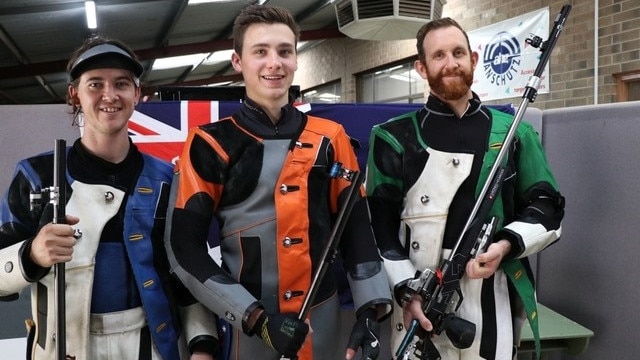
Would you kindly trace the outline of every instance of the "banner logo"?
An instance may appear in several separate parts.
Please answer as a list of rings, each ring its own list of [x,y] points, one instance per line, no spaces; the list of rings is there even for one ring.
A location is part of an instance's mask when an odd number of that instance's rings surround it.
[[[501,86],[506,85],[513,80],[516,76],[520,67],[521,59],[521,47],[519,42],[516,37],[507,32],[502,31],[496,34],[485,47],[483,58],[483,63],[484,75],[490,84]]]
[[[549,7],[515,17],[487,26],[469,32],[470,47],[478,54],[478,63],[474,71],[474,81],[472,89],[482,101],[486,101],[510,98],[519,96],[523,94],[529,79],[538,65],[540,50],[526,44],[525,40],[533,35],[544,37],[549,35]],[[541,75],[538,93],[548,93],[549,85],[549,70],[547,65]]]

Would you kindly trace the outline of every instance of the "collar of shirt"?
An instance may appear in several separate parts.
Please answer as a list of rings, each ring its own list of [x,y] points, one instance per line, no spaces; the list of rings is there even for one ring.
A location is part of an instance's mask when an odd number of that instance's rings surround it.
[[[245,129],[255,135],[264,138],[290,138],[300,133],[306,121],[306,115],[295,108],[292,104],[288,104],[282,107],[281,116],[278,122],[274,124],[263,110],[252,100],[247,98],[239,110],[233,116],[237,123]]]

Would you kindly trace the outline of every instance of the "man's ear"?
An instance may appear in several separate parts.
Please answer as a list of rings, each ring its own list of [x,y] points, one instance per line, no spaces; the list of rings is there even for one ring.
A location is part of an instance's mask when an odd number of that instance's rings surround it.
[[[77,96],[77,91],[74,86],[73,87],[70,83],[68,86],[68,95],[70,105],[75,105],[79,106],[80,105],[79,100]]]
[[[479,55],[477,52],[473,51],[471,55],[471,59],[472,71],[475,70],[477,63],[478,63]]]
[[[427,79],[427,71],[426,66],[423,62],[419,60],[415,60],[414,63],[414,68],[423,79]]]
[[[233,67],[236,72],[241,73],[242,71],[241,59],[239,55],[235,52],[233,52],[231,56],[231,63]]]
[[[136,86],[135,91],[135,97],[134,106],[138,106],[137,105],[140,100],[141,95],[142,91],[140,90],[142,90],[140,86]]]

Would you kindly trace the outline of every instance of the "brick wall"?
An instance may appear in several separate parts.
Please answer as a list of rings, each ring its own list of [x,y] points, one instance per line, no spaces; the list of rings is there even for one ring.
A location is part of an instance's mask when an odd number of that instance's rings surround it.
[[[548,6],[550,10],[550,28],[563,4],[572,4],[571,12],[550,58],[550,94],[539,94],[533,106],[543,109],[602,103],[616,102],[616,84],[613,74],[640,69],[640,0],[449,0],[444,8],[444,15],[454,18],[468,31],[486,26]],[[361,72],[407,58],[415,55],[415,39],[392,41],[367,41],[345,38],[328,40],[299,54],[299,68],[294,83],[305,89],[341,78],[343,102],[356,102],[356,75]],[[598,2],[598,51],[597,62],[594,54],[595,6]],[[521,97],[502,99],[496,103],[520,103]],[[537,34],[546,40],[549,34]],[[593,88],[597,82],[597,92]],[[593,99],[596,92],[597,102]]]
[[[299,85],[303,90],[326,82],[341,79],[343,102],[356,102],[356,74],[374,68],[415,55],[415,40],[385,41],[370,41],[345,38],[341,39],[334,39],[325,41],[311,49],[301,53],[298,59],[298,69],[293,83]]]

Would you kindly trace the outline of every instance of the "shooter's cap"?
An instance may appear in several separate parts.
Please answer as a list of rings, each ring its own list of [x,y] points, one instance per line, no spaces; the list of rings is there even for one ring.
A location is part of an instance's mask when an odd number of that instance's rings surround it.
[[[104,43],[94,46],[87,50],[78,57],[73,64],[69,73],[70,81],[77,79],[83,73],[89,70],[107,68],[117,68],[131,71],[139,79],[144,70],[143,66],[125,50],[113,44]]]

